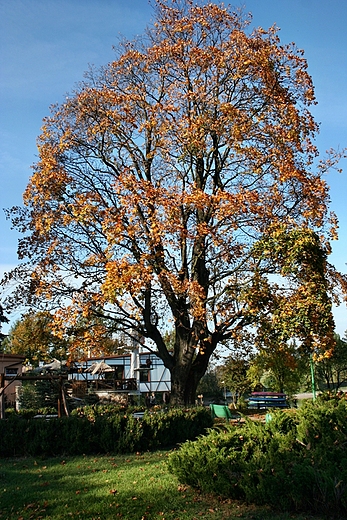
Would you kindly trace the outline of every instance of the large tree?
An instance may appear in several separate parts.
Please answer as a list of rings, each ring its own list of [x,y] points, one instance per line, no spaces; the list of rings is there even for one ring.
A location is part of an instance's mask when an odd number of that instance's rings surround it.
[[[270,261],[269,253],[260,254],[256,244],[265,236],[275,237],[280,222],[284,234],[298,227],[302,230],[323,229],[327,221],[328,187],[323,179],[324,167],[314,168],[317,151],[313,142],[317,127],[308,108],[315,101],[313,85],[302,53],[293,44],[285,45],[280,42],[276,28],[249,30],[249,20],[223,5],[182,0],[156,0],[156,18],[143,37],[135,42],[123,42],[114,61],[98,71],[90,70],[83,81],[63,104],[53,107],[38,140],[39,158],[24,197],[26,208],[11,210],[13,223],[27,235],[20,242],[20,256],[29,258],[29,266],[20,268],[30,287],[23,286],[23,296],[59,303],[62,308],[56,312],[56,322],[63,330],[82,314],[87,317],[96,312],[111,319],[118,330],[144,338],[155,348],[172,375],[172,399],[177,403],[194,401],[196,388],[218,343],[232,339],[257,320],[255,295],[260,282],[268,282],[268,273],[282,272],[276,258]],[[313,326],[305,325],[305,334],[326,337],[327,331],[303,312],[301,316]],[[174,328],[174,350],[166,348],[165,333]],[[330,321],[329,300],[320,313]],[[321,257],[326,257],[325,243],[320,241]]]

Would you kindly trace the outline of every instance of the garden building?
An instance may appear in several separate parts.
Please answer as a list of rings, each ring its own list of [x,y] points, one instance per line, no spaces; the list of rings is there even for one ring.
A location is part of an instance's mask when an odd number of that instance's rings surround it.
[[[1,403],[6,405],[15,407],[18,393],[18,387],[22,385],[20,378],[22,374],[24,358],[26,357],[14,354],[8,354],[0,353],[0,393]]]
[[[85,363],[81,363],[78,373],[75,372],[69,377],[73,379],[73,395],[82,397],[86,390],[95,392],[101,396],[105,394],[109,396],[113,394],[143,395],[152,394],[167,394],[171,391],[170,373],[156,353],[150,352],[143,352],[135,348],[132,352],[120,355],[106,356],[96,358],[92,357],[87,359]]]

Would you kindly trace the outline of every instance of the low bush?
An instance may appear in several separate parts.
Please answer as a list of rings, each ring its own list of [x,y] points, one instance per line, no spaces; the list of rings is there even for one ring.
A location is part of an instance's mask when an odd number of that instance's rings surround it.
[[[138,408],[127,407],[119,404],[115,404],[111,403],[107,404],[101,404],[95,403],[93,404],[75,408],[71,413],[71,416],[86,417],[89,421],[94,421],[96,417],[109,417],[120,414],[131,413],[136,410],[137,411],[141,410]]]
[[[18,417],[26,418],[27,419],[35,417],[37,415],[56,415],[57,413],[57,409],[53,407],[43,407],[41,408],[26,408],[18,410],[16,410],[13,408],[7,408],[6,411],[6,418],[13,417],[13,416]]]
[[[172,452],[169,458],[169,468],[178,477],[181,482],[208,492],[261,505],[265,504],[285,510],[325,513],[327,517],[346,518],[347,514],[347,402],[342,400],[316,404],[308,403],[298,410],[272,411],[270,421],[266,423],[247,419],[245,423],[238,426],[226,426],[209,430],[208,434],[193,441],[185,442],[179,449]]]
[[[145,412],[142,419],[134,418],[132,409],[126,409],[118,406],[106,405],[86,407],[76,411],[69,417],[47,419],[43,418],[34,418],[30,415],[10,414],[7,419],[0,421],[0,457],[23,456],[42,456],[73,455],[99,453],[120,453],[152,450],[175,445],[190,439],[194,439],[212,425],[212,421],[209,411],[203,408],[184,409],[172,409],[167,412]]]

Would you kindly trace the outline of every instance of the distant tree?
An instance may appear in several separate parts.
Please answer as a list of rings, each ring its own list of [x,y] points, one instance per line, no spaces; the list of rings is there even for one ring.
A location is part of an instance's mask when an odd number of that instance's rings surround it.
[[[217,371],[215,367],[209,367],[205,374],[201,379],[197,388],[197,395],[202,395],[206,399],[210,399],[218,402],[218,401],[222,400],[224,396],[223,391],[223,387],[220,382]]]
[[[251,361],[247,374],[253,388],[260,385],[264,387],[268,390],[284,393],[291,395],[295,394],[299,390],[305,374],[309,371],[309,357],[303,348],[298,347],[295,341],[292,341],[287,344],[278,342],[273,344],[268,343],[266,347],[261,349]]]
[[[347,335],[346,331],[343,339],[337,333],[335,336],[336,343],[334,349],[329,357],[323,357],[318,361],[314,365],[317,384],[320,390],[324,390],[335,391],[339,390],[341,386],[346,385],[347,381]]]
[[[334,155],[316,168],[317,151],[314,142],[318,127],[308,109],[315,101],[313,85],[302,52],[292,44],[281,44],[276,28],[249,30],[250,21],[223,4],[190,0],[156,0],[156,20],[139,41],[123,43],[115,60],[99,71],[92,70],[62,105],[54,106],[38,140],[39,158],[24,196],[26,208],[14,208],[9,212],[15,226],[25,234],[19,245],[20,257],[29,261],[9,276],[22,280],[17,297],[35,303],[50,299],[58,327],[70,329],[81,314],[89,319],[101,309],[120,331],[146,338],[156,349],[171,374],[172,402],[179,404],[194,402],[197,386],[219,344],[238,336],[243,329],[268,318],[258,310],[271,303],[271,291],[278,302],[285,293],[289,315],[286,325],[282,305],[281,327],[300,337],[309,349],[330,347],[331,304],[325,292],[331,288],[325,283],[327,244],[324,237],[327,222],[328,188],[322,174],[335,163]],[[309,237],[287,271],[284,255],[285,241],[298,244],[304,235]],[[310,266],[305,255],[314,238],[324,264],[322,272],[318,260]],[[288,292],[273,285],[269,291],[269,274],[281,274]],[[169,322],[175,330],[173,350],[168,350],[164,337]],[[332,234],[337,225],[332,217]],[[317,267],[319,272],[308,282]]]
[[[220,371],[220,377],[225,387],[231,391],[233,403],[236,407],[239,398],[251,390],[251,381],[248,374],[250,364],[250,360],[237,353],[234,353],[227,357]]]
[[[48,362],[53,358],[62,359],[66,359],[68,347],[68,343],[66,340],[59,338],[53,334],[53,316],[48,312],[28,312],[15,322],[10,329],[7,337],[4,341],[4,351],[8,353],[24,355],[27,362],[35,366],[41,361]]]
[[[32,409],[38,411],[49,408],[53,412],[57,409],[59,394],[59,390],[57,382],[48,380],[39,380],[35,381],[24,381],[19,390],[19,400],[21,409]]]
[[[7,337],[4,341],[4,351],[24,355],[29,363],[37,365],[39,361],[47,362],[54,358],[60,360],[90,357],[94,357],[129,351],[129,345],[125,342],[113,337],[113,333],[107,326],[107,322],[100,317],[86,318],[82,316],[76,321],[73,328],[66,329],[58,328],[52,314],[46,311],[40,312],[29,312],[23,315],[21,319],[17,320],[11,328]],[[74,345],[72,357],[70,351],[72,341]]]

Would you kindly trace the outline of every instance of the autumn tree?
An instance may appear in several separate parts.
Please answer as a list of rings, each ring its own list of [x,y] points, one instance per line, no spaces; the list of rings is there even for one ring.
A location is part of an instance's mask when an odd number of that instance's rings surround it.
[[[120,43],[115,60],[100,70],[90,70],[75,91],[46,118],[38,142],[39,158],[24,196],[25,207],[9,211],[14,225],[25,234],[19,245],[20,257],[29,261],[11,276],[22,276],[23,281],[16,298],[29,298],[31,304],[48,299],[56,309],[55,318],[58,328],[70,327],[81,314],[87,318],[99,312],[120,331],[146,340],[147,346],[156,350],[171,374],[173,401],[180,404],[194,401],[196,388],[218,343],[237,338],[244,328],[257,323],[257,313],[268,277],[281,271],[281,256],[271,258],[271,251],[257,249],[264,236],[274,241],[279,224],[284,235],[296,229],[319,231],[319,249],[324,259],[329,248],[323,237],[327,222],[328,189],[322,174],[334,161],[316,166],[314,138],[318,128],[308,108],[315,102],[313,85],[302,52],[292,44],[281,44],[276,27],[250,30],[250,19],[222,5],[188,0],[157,0],[155,21],[138,41]],[[326,324],[332,318],[328,299],[316,314],[305,313],[304,306],[297,321],[299,335],[307,337],[308,348],[321,337],[323,346],[329,343]],[[310,310],[314,309],[315,291],[305,294],[297,290],[293,298],[311,298]],[[174,328],[174,349],[169,351],[163,337]],[[288,297],[293,283],[302,286],[283,271],[283,282],[290,278]],[[304,256],[296,260],[306,267]]]
[[[309,357],[303,348],[301,348],[293,341],[287,344],[283,343],[268,344],[266,348],[261,349],[251,361],[247,374],[250,386],[254,388],[262,386],[269,390],[277,392],[285,393],[291,396],[298,392],[305,379],[309,371]]]
[[[38,365],[40,361],[44,362],[48,362],[55,358],[60,360],[66,359],[68,347],[68,343],[54,335],[52,330],[53,322],[53,316],[48,312],[36,312],[38,313],[30,312],[26,313],[12,325],[6,338],[3,343],[5,353],[18,354],[25,356],[27,362],[34,366]]]
[[[221,368],[221,376],[224,386],[232,392],[232,401],[234,406],[236,406],[239,398],[250,392],[251,388],[251,381],[248,374],[251,358],[245,356],[237,352],[228,356]]]
[[[90,356],[102,356],[125,350],[129,350],[129,346],[118,338],[113,337],[112,331],[99,316],[94,316],[87,320],[81,316],[75,322],[73,328],[69,327],[57,329],[53,316],[50,312],[44,311],[37,312],[29,311],[13,324],[3,344],[5,352],[24,355],[27,361],[35,366],[41,361],[48,362],[55,358],[59,360],[73,360],[80,359]]]

